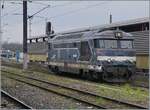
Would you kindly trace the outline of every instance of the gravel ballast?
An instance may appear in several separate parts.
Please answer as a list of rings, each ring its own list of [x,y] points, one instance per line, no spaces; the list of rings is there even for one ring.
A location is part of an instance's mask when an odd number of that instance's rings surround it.
[[[92,107],[82,103],[80,103],[72,99],[71,99],[61,96],[55,94],[44,90],[38,89],[40,88],[33,87],[23,83],[19,82],[16,81],[2,76],[2,89],[6,91],[15,97],[29,105],[34,108],[39,109],[66,109],[64,108],[73,109],[79,109],[94,108]]]
[[[3,109],[24,109],[23,106],[22,106],[16,102],[15,102],[11,99],[3,95],[1,95],[1,104],[0,108]]]

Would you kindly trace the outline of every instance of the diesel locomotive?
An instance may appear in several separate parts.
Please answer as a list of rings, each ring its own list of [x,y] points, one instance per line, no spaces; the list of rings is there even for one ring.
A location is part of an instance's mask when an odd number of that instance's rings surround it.
[[[89,79],[93,79],[102,80],[109,82],[124,82],[128,81],[135,72],[136,61],[134,45],[134,40],[132,35],[121,30],[115,29],[117,30],[98,30],[79,32],[73,32],[55,35],[52,39],[51,35],[48,39],[48,65],[50,70],[59,73],[63,72],[71,74],[77,74],[83,77],[85,77]]]

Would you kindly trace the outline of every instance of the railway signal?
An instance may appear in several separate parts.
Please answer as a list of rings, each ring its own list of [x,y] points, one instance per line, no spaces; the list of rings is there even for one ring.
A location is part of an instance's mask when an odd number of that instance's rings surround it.
[[[51,22],[47,22],[46,25],[46,35],[50,35],[52,30],[51,27]]]
[[[110,12],[110,25],[112,22],[112,14]]]
[[[46,35],[49,36],[52,34],[54,34],[54,30],[53,30],[51,22],[46,22]],[[51,37],[52,39],[52,36]]]

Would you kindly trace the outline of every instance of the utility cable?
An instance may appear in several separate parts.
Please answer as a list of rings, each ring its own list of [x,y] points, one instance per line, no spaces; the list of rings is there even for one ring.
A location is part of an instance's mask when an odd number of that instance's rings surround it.
[[[74,14],[76,12],[82,11],[86,9],[95,8],[95,6],[99,6],[107,2],[102,2],[104,3],[100,3],[92,5],[82,8],[81,8],[74,10],[70,11],[60,14],[50,17],[50,19],[53,18],[60,17],[70,14]]]
[[[19,8],[21,7],[17,8],[8,12],[4,12],[6,13],[1,16],[2,17],[4,17],[10,14],[11,13],[18,11],[18,10],[22,8]]]
[[[56,18],[65,16],[69,14],[73,14],[84,10],[86,9],[95,8],[97,6],[99,6],[106,3],[107,2],[102,2],[104,3],[99,3],[92,5],[88,5],[87,7],[81,8],[74,10],[70,11],[60,14],[53,16],[48,18],[48,20],[51,20],[52,18]],[[33,23],[36,24],[36,23],[41,21],[42,20],[35,22]]]

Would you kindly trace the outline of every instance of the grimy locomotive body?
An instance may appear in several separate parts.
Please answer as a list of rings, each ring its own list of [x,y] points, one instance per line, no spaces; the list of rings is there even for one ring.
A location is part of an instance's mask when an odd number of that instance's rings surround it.
[[[120,30],[97,30],[95,31],[89,31],[73,32],[61,34],[56,34],[54,38],[49,37],[48,42],[49,47],[48,56],[48,61],[49,69],[57,73],[64,72],[72,74],[72,73],[77,74],[78,74],[85,77],[89,79],[93,79],[104,80],[108,82],[125,82],[129,80],[129,79],[135,71],[135,60],[136,62],[135,52],[133,44],[133,38],[131,34],[124,32]]]

